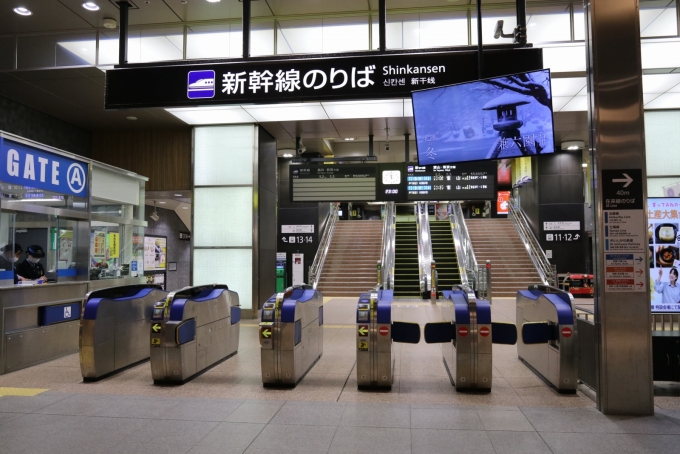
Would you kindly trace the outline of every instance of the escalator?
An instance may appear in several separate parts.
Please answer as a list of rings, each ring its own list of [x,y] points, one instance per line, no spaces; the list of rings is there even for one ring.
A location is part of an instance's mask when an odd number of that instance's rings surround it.
[[[455,285],[461,285],[461,280],[460,273],[450,221],[431,221],[429,222],[433,259],[436,263],[436,267],[438,276],[438,290],[450,290]]]
[[[394,297],[421,298],[420,291],[419,268],[418,251],[417,228],[415,222],[396,222],[395,241],[394,282]]]

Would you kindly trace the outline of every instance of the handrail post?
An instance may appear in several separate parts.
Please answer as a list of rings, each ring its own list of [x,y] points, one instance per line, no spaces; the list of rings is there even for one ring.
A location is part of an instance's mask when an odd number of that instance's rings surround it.
[[[436,263],[433,259],[431,262],[431,290],[430,294],[431,302],[432,304],[436,304],[437,295],[438,291],[437,286],[437,278]]]
[[[487,284],[486,282],[487,292],[487,299],[490,305],[491,303],[492,305],[492,288],[491,265],[491,261],[487,259],[486,264],[486,278]]]

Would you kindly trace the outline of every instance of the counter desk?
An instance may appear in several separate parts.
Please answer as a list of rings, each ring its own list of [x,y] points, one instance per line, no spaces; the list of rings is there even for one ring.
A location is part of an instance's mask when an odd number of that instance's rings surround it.
[[[143,278],[108,279],[95,281],[74,281],[36,285],[20,285],[0,287],[0,325],[2,332],[0,338],[0,375],[18,370],[55,359],[65,355],[77,353],[79,348],[79,328],[83,301],[88,292],[108,287],[114,287],[145,282]]]

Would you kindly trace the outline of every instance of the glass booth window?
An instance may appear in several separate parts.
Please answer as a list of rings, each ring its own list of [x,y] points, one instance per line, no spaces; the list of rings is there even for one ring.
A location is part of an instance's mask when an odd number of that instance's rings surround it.
[[[144,227],[100,221],[92,221],[90,236],[90,280],[113,279],[143,276],[144,243]]]

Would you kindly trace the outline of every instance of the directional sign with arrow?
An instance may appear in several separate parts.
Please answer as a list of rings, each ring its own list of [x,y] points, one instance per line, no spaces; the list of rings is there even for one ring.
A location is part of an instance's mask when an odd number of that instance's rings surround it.
[[[628,174],[624,173],[622,173],[622,174],[624,178],[615,178],[611,181],[614,183],[624,183],[623,187],[626,188],[634,181]]]
[[[159,323],[154,323],[151,328],[154,333],[156,333],[160,332],[161,328],[161,324]]]
[[[358,332],[359,336],[367,336],[368,334],[368,325],[359,325],[358,328]]]
[[[603,209],[607,210],[616,209],[638,209],[642,210],[644,202],[643,197],[643,181],[641,169],[623,169],[619,170],[602,170],[602,195]]]

